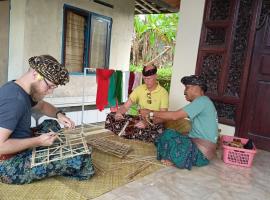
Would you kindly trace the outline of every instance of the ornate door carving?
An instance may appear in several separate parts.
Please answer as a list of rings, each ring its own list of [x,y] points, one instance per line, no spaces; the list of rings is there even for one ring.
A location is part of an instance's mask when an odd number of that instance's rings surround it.
[[[247,94],[245,100],[242,122],[241,121],[239,135],[245,137],[251,138],[259,148],[264,149],[270,151],[270,0],[265,0],[260,2],[258,10],[260,14],[257,21],[255,40],[250,71],[247,88]]]
[[[213,100],[218,112],[219,120],[220,123],[236,126],[238,126],[241,118],[242,110],[242,103],[245,93],[250,57],[252,46],[252,29],[255,23],[255,12],[257,1],[249,0],[206,0],[203,24],[202,29],[196,69],[196,73],[205,76],[209,90],[208,89],[207,95]]]
[[[207,81],[209,90],[207,94],[214,102],[217,109],[220,123],[236,126],[236,135],[248,138],[252,138],[255,142],[257,147],[270,151],[270,125],[269,121],[270,117],[270,21],[270,0],[206,0],[203,24],[202,29],[196,69],[196,74],[204,75]]]

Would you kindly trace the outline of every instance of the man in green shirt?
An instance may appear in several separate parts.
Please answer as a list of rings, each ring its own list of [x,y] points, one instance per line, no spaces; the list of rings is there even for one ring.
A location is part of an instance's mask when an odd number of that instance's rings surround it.
[[[203,78],[195,75],[182,77],[181,81],[185,86],[184,94],[187,101],[191,102],[191,103],[176,111],[154,111],[142,109],[140,112],[143,117],[148,117],[154,120],[158,119],[165,120],[177,120],[185,118],[189,118],[191,122],[192,126],[191,130],[187,136],[170,129],[165,130],[164,132],[155,142],[157,149],[157,159],[161,160],[165,164],[170,165],[174,165],[177,167],[190,169],[194,166],[203,166],[208,164],[210,159],[212,159],[215,154],[217,138],[218,138],[218,132],[217,113],[214,105],[210,99],[205,94],[207,87]]]

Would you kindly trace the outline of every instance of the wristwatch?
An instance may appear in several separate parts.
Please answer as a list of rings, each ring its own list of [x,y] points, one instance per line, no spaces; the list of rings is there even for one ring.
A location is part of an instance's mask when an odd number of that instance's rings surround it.
[[[66,113],[62,110],[58,110],[55,115],[55,116],[57,120],[57,115],[60,113],[64,115],[66,115]]]
[[[149,112],[149,118],[152,119],[154,118],[154,112]]]

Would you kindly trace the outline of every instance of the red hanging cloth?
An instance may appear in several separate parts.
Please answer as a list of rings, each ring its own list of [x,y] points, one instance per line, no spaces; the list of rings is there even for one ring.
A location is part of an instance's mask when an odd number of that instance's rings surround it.
[[[101,111],[105,108],[104,107],[108,105],[108,97],[109,79],[110,77],[114,71],[115,70],[105,69],[96,69],[97,88],[96,103],[97,108]]]

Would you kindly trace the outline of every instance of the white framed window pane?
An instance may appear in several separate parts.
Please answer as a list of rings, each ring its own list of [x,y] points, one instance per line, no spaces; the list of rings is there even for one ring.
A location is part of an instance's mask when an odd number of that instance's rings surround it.
[[[107,46],[108,26],[108,21],[105,20],[99,17],[93,17],[91,23],[91,32],[90,49],[89,54],[90,52],[90,67],[99,68],[106,68],[106,54]]]

